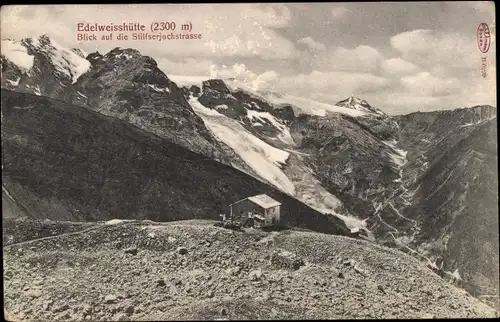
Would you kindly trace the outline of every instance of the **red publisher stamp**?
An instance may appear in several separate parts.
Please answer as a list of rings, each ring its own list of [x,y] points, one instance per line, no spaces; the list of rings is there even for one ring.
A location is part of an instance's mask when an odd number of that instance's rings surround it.
[[[490,31],[489,27],[486,23],[482,22],[484,23],[480,23],[477,29],[477,42],[479,50],[483,53],[487,53],[490,47],[491,39]]]

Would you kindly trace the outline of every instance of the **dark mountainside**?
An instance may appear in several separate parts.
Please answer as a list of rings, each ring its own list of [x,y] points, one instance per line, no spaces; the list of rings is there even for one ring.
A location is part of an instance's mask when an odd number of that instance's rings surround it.
[[[398,127],[396,131],[381,129],[380,135],[372,130],[364,131],[358,122],[353,122],[351,118],[340,115],[332,116],[328,119],[307,116],[292,125],[292,136],[294,128],[300,129],[302,146],[310,152],[312,166],[322,183],[339,198],[350,212],[367,219],[370,230],[375,233],[379,242],[400,247],[402,243],[426,257],[448,275],[456,270],[460,279],[459,284],[474,295],[498,295],[499,276],[498,221],[498,201],[497,132],[496,109],[489,106],[480,106],[467,109],[394,117]],[[386,134],[392,132],[396,148],[407,151],[405,163],[398,168],[387,156],[399,154],[384,142],[388,141]]]
[[[64,220],[83,220],[92,221],[119,218],[149,219],[159,221],[200,218],[218,219],[219,213],[227,211],[229,204],[252,194],[266,193],[283,203],[283,216],[285,223],[322,232],[343,234],[347,233],[344,223],[334,217],[322,215],[294,199],[235,169],[185,149],[167,140],[141,130],[131,124],[93,112],[87,109],[44,97],[2,90],[2,139],[3,185],[12,197],[31,217]]]
[[[117,48],[104,55],[93,53],[83,60],[81,52],[61,49],[45,36],[36,40],[28,39],[21,41],[35,60],[30,71],[23,70],[2,56],[2,89],[52,98],[2,91],[3,192],[3,209],[16,218],[20,214],[57,219],[103,220],[114,218],[149,218],[153,220],[170,220],[190,218],[216,218],[220,212],[226,212],[228,204],[251,194],[265,192],[287,201],[284,211],[303,209],[303,217],[289,217],[289,223],[319,231],[344,233],[346,227],[335,217],[322,215],[301,203],[316,207],[317,201],[307,202],[325,191],[338,198],[343,204],[335,211],[350,214],[365,220],[368,230],[375,235],[377,242],[409,252],[446,276],[454,272],[461,286],[476,296],[493,295],[492,305],[498,305],[498,189],[496,108],[488,106],[394,116],[389,116],[364,101],[351,97],[335,105],[367,113],[357,117],[339,112],[328,112],[325,116],[295,113],[293,104],[276,104],[259,93],[231,88],[227,80],[209,80],[198,86],[179,87],[158,69],[156,62],[135,50]],[[238,122],[251,134],[272,146],[290,152],[290,156],[281,168],[297,188],[296,200],[279,192],[254,172],[238,153],[218,139],[189,101],[194,97],[202,105]],[[87,72],[77,76],[74,66],[68,61],[90,66]],[[299,189],[299,182],[307,175],[309,181],[303,191]],[[242,169],[246,175],[211,159]],[[331,204],[325,203],[319,208],[328,208]],[[67,60],[53,60],[61,55]]]
[[[174,82],[170,81],[166,75],[158,69],[156,61],[149,57],[143,56],[136,50],[116,48],[104,55],[98,53],[90,54],[87,59],[91,62],[91,69],[77,80],[75,87],[82,95],[76,95],[72,97],[72,103],[86,106],[103,114],[123,119],[145,130],[166,138],[191,150],[208,156],[214,159],[224,159],[217,142],[210,136],[201,119],[196,116],[185,99],[181,91]]]
[[[404,182],[413,195],[410,205],[403,205],[400,199],[399,206],[402,214],[421,223],[410,241],[411,248],[418,248],[421,253],[433,258],[435,263],[446,271],[453,272],[456,268],[462,279],[462,286],[475,295],[485,294],[489,295],[498,293],[499,276],[498,221],[498,168],[497,133],[496,110],[487,106],[479,106],[474,108],[430,113],[415,113],[400,117],[399,123],[402,128],[400,136],[408,150],[408,163],[405,169]],[[428,144],[436,141],[435,134],[447,131],[436,144]],[[406,221],[406,225],[401,222],[395,225],[403,230],[412,224]],[[427,131],[415,131],[414,126],[424,127]],[[462,121],[457,123],[454,118]]]
[[[400,184],[394,181],[400,178],[400,167],[391,157],[392,153],[397,156],[397,152],[383,141],[387,132],[395,133],[395,122],[390,122],[381,130],[382,134],[376,133],[374,127],[369,131],[365,130],[361,122],[350,116],[339,114],[333,114],[326,118],[316,116],[302,115],[291,125],[291,133],[298,146],[298,150],[309,155],[308,162],[323,185],[341,199],[350,212],[364,218],[374,212],[373,204],[382,202],[387,199]]]

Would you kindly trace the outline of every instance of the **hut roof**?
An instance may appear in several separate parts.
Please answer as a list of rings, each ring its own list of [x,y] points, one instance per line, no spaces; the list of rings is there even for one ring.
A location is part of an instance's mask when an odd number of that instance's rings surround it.
[[[261,195],[257,195],[250,197],[246,198],[251,201],[265,209],[266,209],[281,205],[281,203],[277,201],[265,194],[259,194]]]

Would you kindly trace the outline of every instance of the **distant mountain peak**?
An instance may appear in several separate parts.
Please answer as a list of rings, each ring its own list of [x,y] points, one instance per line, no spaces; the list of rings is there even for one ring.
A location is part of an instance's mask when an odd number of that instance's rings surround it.
[[[339,106],[348,107],[355,109],[373,108],[368,104],[368,102],[364,100],[357,97],[351,96],[350,97],[344,100],[340,101],[335,105]]]
[[[220,79],[210,79],[202,82],[202,85],[204,89],[206,88],[221,92],[221,93],[225,94],[229,94],[231,92],[230,89],[224,81]]]
[[[350,96],[350,97],[335,104],[337,106],[349,108],[355,110],[363,111],[368,112],[374,113],[382,115],[386,114],[379,109],[372,107],[367,101],[354,96]]]
[[[122,56],[137,57],[141,57],[143,56],[140,51],[139,51],[135,49],[129,48],[115,47],[115,48],[108,52],[105,56],[109,57],[110,56]]]

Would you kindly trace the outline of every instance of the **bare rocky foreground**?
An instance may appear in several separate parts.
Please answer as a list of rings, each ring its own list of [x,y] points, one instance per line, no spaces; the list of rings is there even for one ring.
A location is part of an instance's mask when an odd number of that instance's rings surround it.
[[[181,221],[168,223],[136,222],[82,224],[79,233],[75,223],[55,223],[16,219],[4,221],[4,263],[5,313],[7,319],[24,321],[97,320],[255,319],[425,318],[496,317],[499,313],[457,288],[448,284],[417,260],[398,251],[351,238],[294,230],[269,233],[255,230],[238,232],[214,226],[212,221]]]

